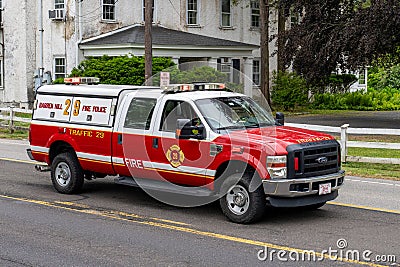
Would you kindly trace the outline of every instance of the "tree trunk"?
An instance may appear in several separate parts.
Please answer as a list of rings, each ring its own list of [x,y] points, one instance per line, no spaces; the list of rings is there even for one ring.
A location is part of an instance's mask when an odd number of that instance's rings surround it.
[[[271,106],[270,94],[269,81],[270,76],[269,71],[269,0],[260,0],[260,46],[261,60],[260,64],[261,70],[260,85],[262,94],[264,95],[269,105]]]
[[[278,16],[278,46],[277,63],[277,67],[278,71],[285,71],[285,68],[283,60],[284,46],[283,37],[282,39],[281,34],[283,34],[286,29],[286,19],[284,15],[284,11],[283,7],[279,7]]]
[[[153,9],[153,0],[145,0],[145,31],[144,35],[145,49],[145,84],[147,85],[151,85],[152,69],[152,31]]]

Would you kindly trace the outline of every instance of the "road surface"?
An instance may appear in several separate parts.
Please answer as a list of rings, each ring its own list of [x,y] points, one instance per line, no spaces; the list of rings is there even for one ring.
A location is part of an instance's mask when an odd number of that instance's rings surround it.
[[[400,257],[399,240],[400,209],[399,204],[400,184],[397,182],[348,177],[339,198],[335,202],[315,211],[307,211],[296,209],[269,209],[260,223],[249,225],[239,225],[227,221],[216,204],[193,208],[176,208],[156,201],[139,189],[114,184],[112,177],[85,182],[83,192],[78,195],[63,195],[56,192],[52,187],[48,172],[40,173],[35,171],[32,164],[24,155],[25,142],[0,140],[0,266],[201,266],[366,266],[383,266],[392,264],[395,256],[398,267]],[[341,252],[343,256],[335,261],[329,260],[326,250]],[[315,252],[315,258],[302,260],[301,256],[311,249]],[[359,253],[360,258],[356,259],[346,254]]]

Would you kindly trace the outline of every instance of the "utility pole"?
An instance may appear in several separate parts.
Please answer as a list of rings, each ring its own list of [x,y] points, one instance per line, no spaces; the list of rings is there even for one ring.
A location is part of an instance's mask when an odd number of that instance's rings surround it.
[[[269,82],[270,78],[269,71],[269,0],[260,0],[260,40],[261,66],[261,70],[260,85],[262,94],[264,95],[269,105],[271,106],[270,93]]]
[[[153,10],[153,0],[145,0],[145,31],[144,35],[145,49],[145,84],[147,85],[151,85],[151,83],[150,79],[152,75],[152,32]]]

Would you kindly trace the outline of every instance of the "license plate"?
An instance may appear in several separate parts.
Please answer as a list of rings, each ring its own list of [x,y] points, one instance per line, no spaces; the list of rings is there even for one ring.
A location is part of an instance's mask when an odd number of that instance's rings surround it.
[[[331,193],[331,183],[327,183],[325,184],[320,184],[319,187],[319,195],[323,195]]]

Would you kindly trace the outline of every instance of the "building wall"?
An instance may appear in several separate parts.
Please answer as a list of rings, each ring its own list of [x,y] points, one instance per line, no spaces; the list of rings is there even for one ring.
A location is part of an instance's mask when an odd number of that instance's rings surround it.
[[[28,97],[32,95],[33,91],[33,74],[35,63],[35,22],[36,4],[34,1],[24,0],[22,1],[8,1],[3,4],[3,27],[2,31],[4,38],[4,83],[1,89],[0,100],[5,105],[9,105],[15,102],[21,102],[25,104],[28,102]]]
[[[81,16],[79,16],[79,1],[73,0],[65,0],[66,20],[50,20],[48,11],[54,9],[54,0],[29,0],[9,1],[4,2],[4,41],[5,45],[4,64],[4,87],[0,91],[0,103],[20,102],[24,105],[33,100],[34,77],[41,67],[43,72],[50,71],[54,79],[54,57],[64,57],[66,61],[66,73],[70,73],[72,69],[83,59],[82,54],[76,47],[81,37],[85,39],[126,26],[143,23],[143,0],[120,0],[116,1],[116,21],[102,21],[102,0],[89,0],[81,1]],[[259,41],[259,31],[251,28],[251,10],[247,1],[239,1],[238,5],[231,7],[232,27],[226,28],[220,27],[221,11],[221,1],[199,0],[199,26],[187,26],[186,19],[186,0],[155,0],[155,6],[154,23],[173,29],[184,31],[192,33],[258,45]],[[40,34],[39,5],[43,1],[43,54],[40,49]],[[275,68],[277,60],[271,59],[271,69]],[[259,58],[259,51],[255,51],[253,55],[255,59]],[[271,54],[274,49],[274,44],[270,43]],[[39,66],[43,55],[43,66]]]

